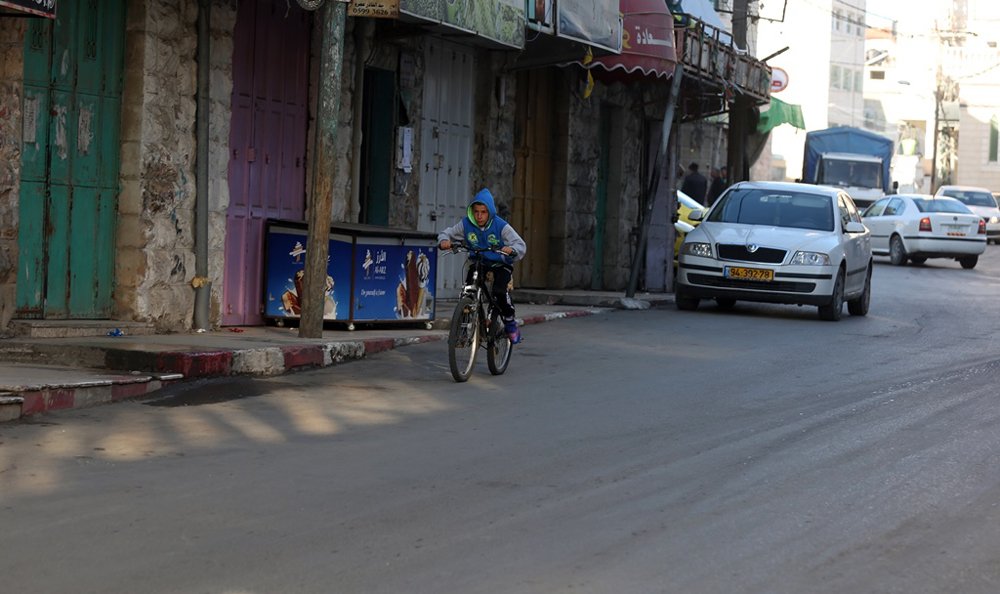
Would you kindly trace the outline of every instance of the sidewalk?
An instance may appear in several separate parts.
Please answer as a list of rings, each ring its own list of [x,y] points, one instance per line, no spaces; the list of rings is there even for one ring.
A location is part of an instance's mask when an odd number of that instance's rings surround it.
[[[298,369],[322,367],[358,359],[403,346],[446,339],[454,301],[441,300],[437,305],[436,316],[429,330],[422,324],[379,323],[353,330],[326,328],[321,339],[298,338],[298,328],[269,326],[223,328],[211,332],[120,336],[83,336],[56,338],[13,338],[0,340],[0,422],[49,411],[96,405],[146,395],[172,383],[189,379],[237,375],[272,376]],[[617,292],[568,291],[562,292],[517,290],[512,294],[522,326],[601,313],[614,309],[645,309],[673,303],[671,294],[639,294],[632,300]]]

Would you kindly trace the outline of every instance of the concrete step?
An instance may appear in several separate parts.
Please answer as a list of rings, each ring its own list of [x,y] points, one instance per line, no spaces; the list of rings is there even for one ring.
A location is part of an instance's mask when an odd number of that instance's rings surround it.
[[[118,373],[92,369],[81,369],[50,365],[8,363],[4,365],[0,377],[0,421],[8,421],[35,414],[58,410],[93,406],[146,395],[174,382],[184,380],[184,375],[173,373]]]
[[[23,402],[23,397],[18,396],[8,393],[0,393],[0,422],[15,420],[21,417]]]
[[[26,338],[58,338],[81,337],[106,336],[117,331],[124,335],[149,335],[157,333],[153,323],[109,320],[48,320],[23,319],[11,321],[10,327],[15,336]]]

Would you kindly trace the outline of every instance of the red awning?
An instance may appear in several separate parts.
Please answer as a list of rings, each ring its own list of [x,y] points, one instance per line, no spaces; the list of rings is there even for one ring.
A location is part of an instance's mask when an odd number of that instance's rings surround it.
[[[614,74],[638,74],[657,77],[667,77],[671,75],[677,60],[675,48],[672,16],[663,0],[620,0],[620,9],[623,15],[622,48],[621,54],[596,58],[584,67],[589,68],[598,67]]]

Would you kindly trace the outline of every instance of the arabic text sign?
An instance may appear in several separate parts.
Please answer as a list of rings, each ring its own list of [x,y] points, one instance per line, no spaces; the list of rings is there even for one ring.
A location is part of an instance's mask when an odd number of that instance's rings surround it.
[[[352,0],[348,5],[347,16],[358,17],[387,18],[399,18],[399,0]]]
[[[8,8],[33,15],[54,19],[56,18],[56,0],[0,0],[0,8]]]

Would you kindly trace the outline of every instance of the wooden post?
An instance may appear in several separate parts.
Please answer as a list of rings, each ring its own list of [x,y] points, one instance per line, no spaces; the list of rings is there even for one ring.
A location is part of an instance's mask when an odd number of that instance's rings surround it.
[[[308,209],[308,229],[299,332],[300,338],[322,338],[325,294],[332,206],[333,177],[335,173],[335,144],[341,97],[346,3],[328,0],[320,10],[322,36],[312,169],[311,200]]]

